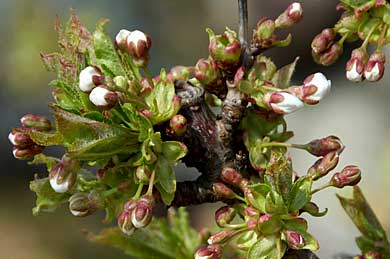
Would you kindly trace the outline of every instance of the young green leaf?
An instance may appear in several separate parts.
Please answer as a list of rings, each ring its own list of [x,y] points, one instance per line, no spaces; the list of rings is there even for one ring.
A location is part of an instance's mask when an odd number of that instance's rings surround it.
[[[167,159],[168,162],[173,163],[184,157],[187,153],[187,148],[183,143],[175,141],[167,141],[162,143],[162,152],[163,156]]]
[[[301,177],[294,183],[291,190],[289,194],[289,212],[295,212],[302,208],[305,204],[311,200],[312,179],[308,177]]]
[[[286,246],[283,244],[280,245],[280,249],[278,252],[278,238],[273,235],[269,235],[271,236],[267,236],[263,237],[254,244],[249,250],[247,255],[248,259],[281,259],[284,254],[286,250]]]

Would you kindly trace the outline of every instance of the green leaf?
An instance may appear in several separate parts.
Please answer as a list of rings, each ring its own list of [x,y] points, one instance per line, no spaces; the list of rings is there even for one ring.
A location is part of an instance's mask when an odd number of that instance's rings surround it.
[[[289,212],[295,212],[299,210],[304,207],[305,204],[311,200],[312,179],[308,177],[301,177],[294,183],[291,190],[289,194]]]
[[[152,124],[149,119],[135,109],[131,104],[127,103],[121,106],[124,112],[129,120],[129,125],[132,130],[140,132],[139,133],[139,141],[144,141],[148,138],[149,134],[149,130],[153,128]]]
[[[278,70],[275,74],[272,79],[272,83],[277,87],[283,89],[287,88],[291,86],[291,79],[293,74],[295,70],[296,65],[299,59],[299,57],[297,57],[294,61],[294,62],[283,67]]]
[[[341,196],[337,195],[338,199],[339,199],[342,206],[346,212],[352,220],[356,226],[363,235],[372,239],[376,241],[388,242],[387,240],[386,233],[384,229],[381,225],[374,212],[366,200],[360,188],[354,185],[353,198],[351,199],[345,198]]]
[[[56,107],[52,107],[54,117],[56,119],[58,131],[62,134],[64,141],[64,146],[68,148],[68,152],[70,156],[73,156],[80,160],[95,160],[110,157],[116,154],[131,154],[140,150],[140,146],[138,142],[138,135],[124,128],[88,119],[62,110]]]
[[[267,236],[263,237],[259,240],[249,249],[248,254],[248,259],[281,259],[284,254],[286,250],[286,246],[282,243],[279,252],[277,244],[278,240],[274,235],[269,235],[271,236]]]
[[[279,232],[283,225],[282,221],[278,215],[272,215],[270,219],[260,224],[258,224],[258,228],[262,234],[266,236],[269,235]]]
[[[187,148],[183,143],[175,141],[167,141],[162,143],[162,153],[167,160],[167,161],[171,163],[175,162],[184,157],[187,153]]]
[[[287,212],[287,208],[285,204],[284,203],[283,197],[277,192],[273,190],[267,194],[265,204],[265,211],[270,214],[279,214],[279,215],[288,213]]]
[[[156,166],[156,181],[158,181],[158,185],[162,188],[158,188],[161,193],[161,189],[163,190],[165,197],[164,203],[168,205],[172,202],[176,188],[176,179],[174,171],[172,167],[168,161],[163,156],[159,156]]]
[[[265,206],[267,194],[271,191],[271,187],[265,184],[261,183],[257,184],[248,186],[253,192],[253,195],[255,199],[255,201],[249,201],[253,207],[254,207],[264,213],[266,212]]]
[[[34,217],[42,212],[53,212],[56,208],[60,206],[64,203],[67,202],[70,195],[65,193],[56,193],[52,188],[49,182],[48,178],[36,179],[30,182],[30,190],[36,193],[37,198],[36,201],[36,205],[32,210]]]
[[[101,19],[98,23],[92,37],[93,39],[93,53],[95,57],[92,61],[94,65],[101,67],[103,71],[107,74],[112,77],[122,75],[124,77],[125,73],[123,69],[119,58],[117,54],[113,43],[109,35],[106,34],[104,27],[109,21],[108,19]]]
[[[162,187],[160,183],[156,183],[155,186],[159,192],[162,200],[164,204],[168,205],[169,206],[172,202],[174,200],[175,194],[174,192],[168,192]]]
[[[286,230],[289,230],[297,232],[299,231],[301,232],[303,231],[307,231],[308,227],[307,223],[308,222],[304,221],[297,220],[297,218],[293,219],[287,220],[283,220],[283,225]]]

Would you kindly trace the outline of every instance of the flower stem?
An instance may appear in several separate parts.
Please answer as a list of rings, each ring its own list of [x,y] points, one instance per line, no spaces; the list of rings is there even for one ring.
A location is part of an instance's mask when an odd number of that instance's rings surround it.
[[[331,185],[328,183],[316,189],[311,192],[312,195],[320,191],[332,186],[333,185]]]
[[[153,192],[154,181],[155,177],[155,169],[154,169],[151,175],[149,182],[148,190],[147,191],[146,196],[152,196]]]
[[[140,198],[143,188],[144,184],[142,183],[141,182],[138,186],[137,192],[136,193],[133,197],[133,199],[138,200]]]
[[[364,41],[361,47],[364,49],[366,49],[369,43],[370,39],[372,35],[380,24],[382,22],[379,22],[375,24],[371,29],[367,35],[367,36]]]

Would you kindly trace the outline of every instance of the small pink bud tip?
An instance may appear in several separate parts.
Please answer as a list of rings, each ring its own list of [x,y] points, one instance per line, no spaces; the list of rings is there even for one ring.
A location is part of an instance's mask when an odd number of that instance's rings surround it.
[[[302,235],[294,231],[287,231],[284,233],[286,237],[286,240],[290,248],[295,249],[302,249],[306,244],[305,240]]]
[[[205,85],[211,85],[215,84],[218,80],[220,76],[220,73],[218,68],[215,62],[211,59],[207,59],[201,58],[197,63],[195,67],[195,72],[194,74],[196,79],[200,82]]]
[[[33,144],[33,145],[23,149],[16,147],[13,148],[13,154],[16,159],[23,160],[29,160],[33,158],[34,158],[35,155],[42,153],[42,152],[44,148],[43,146],[38,146],[40,145]]]
[[[307,151],[316,156],[324,156],[329,153],[332,152],[337,152],[337,154],[339,154],[344,150],[344,146],[340,139],[338,137],[334,136],[330,136],[323,138],[314,140],[307,144]]]
[[[197,250],[194,255],[194,259],[218,259],[222,258],[222,249],[220,245],[211,245],[207,246],[203,246],[197,249]]]
[[[341,172],[334,174],[330,182],[331,185],[338,188],[342,188],[346,186],[352,186],[356,185],[360,182],[361,178],[361,173],[360,169],[356,166],[350,165],[351,166],[346,166]]]
[[[210,236],[208,240],[207,241],[209,245],[221,244],[225,242],[232,237],[237,233],[235,230],[223,230],[221,231],[216,233]]]
[[[176,66],[172,68],[171,69],[169,73],[171,82],[172,81],[181,80],[183,81],[186,81],[194,76],[195,68],[193,67],[180,66]]]
[[[261,224],[270,220],[272,216],[271,214],[265,214],[261,216],[260,217],[258,221],[258,224]]]
[[[304,106],[303,102],[297,97],[290,93],[285,91],[281,91],[281,92],[272,93],[268,93],[264,96],[263,101],[266,105],[272,109],[275,113],[282,114],[288,114],[294,112],[298,110]]]
[[[296,2],[295,2],[291,4],[290,4],[286,10],[275,20],[276,27],[279,28],[287,28],[292,26],[300,21],[303,17],[303,9],[300,3]]]

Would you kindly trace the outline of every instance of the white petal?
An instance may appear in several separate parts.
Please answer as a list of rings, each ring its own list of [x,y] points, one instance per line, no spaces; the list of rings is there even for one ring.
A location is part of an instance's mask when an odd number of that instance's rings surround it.
[[[55,176],[51,178],[50,179],[50,184],[54,191],[58,193],[64,193],[68,191],[69,189],[69,182],[71,175],[68,176],[68,180],[67,178],[63,183],[59,184],[57,183],[58,175],[59,174],[55,174]]]
[[[89,96],[90,101],[95,105],[98,106],[107,106],[108,104],[108,103],[105,99],[105,95],[109,93],[110,93],[110,91],[102,87],[95,87],[91,92]]]
[[[14,145],[16,145],[15,138],[15,134],[11,132],[10,132],[8,136],[9,141]]]
[[[79,79],[79,88],[84,92],[88,92],[92,90],[95,86],[93,82],[93,76],[100,76],[100,75],[97,70],[93,67],[89,66],[90,67],[87,67],[80,72]]]
[[[271,107],[275,109],[276,110],[280,110],[284,113],[286,114],[294,112],[303,107],[304,107],[304,105],[302,101],[300,99],[293,95],[289,93],[285,92],[279,92],[278,94],[282,95],[284,98],[284,100],[282,102],[278,103],[271,103]]]
[[[77,217],[81,217],[85,215],[86,213],[87,215],[87,212],[83,212],[72,210],[70,208],[70,212],[73,213],[71,214]]]
[[[122,45],[126,44],[127,38],[131,33],[130,31],[125,29],[121,29],[118,33],[115,38],[115,40],[118,45]]]
[[[137,220],[135,216],[136,216],[136,210],[135,208],[132,212],[131,217],[132,223],[135,228],[141,228],[145,227],[145,222],[147,218],[147,216],[146,216],[140,221]]]
[[[291,4],[291,8],[292,7],[289,12],[290,14],[295,12],[299,12],[301,15],[303,11],[302,8],[302,7],[300,3],[295,2]]]
[[[357,60],[355,60],[351,69],[346,71],[346,76],[349,81],[356,82],[361,82],[363,78],[362,75],[357,72]]]
[[[203,256],[195,255],[195,257],[193,258],[198,259],[208,259],[211,257],[209,256]]]
[[[130,42],[134,42],[132,43],[137,44],[138,41],[147,41],[147,37],[146,37],[145,33],[142,32],[138,30],[134,30],[136,31],[132,31],[130,35],[128,36],[127,41]]]
[[[373,67],[371,71],[365,71],[365,76],[368,81],[376,81],[378,80],[380,76],[380,72],[378,63],[376,63],[374,67]]]

